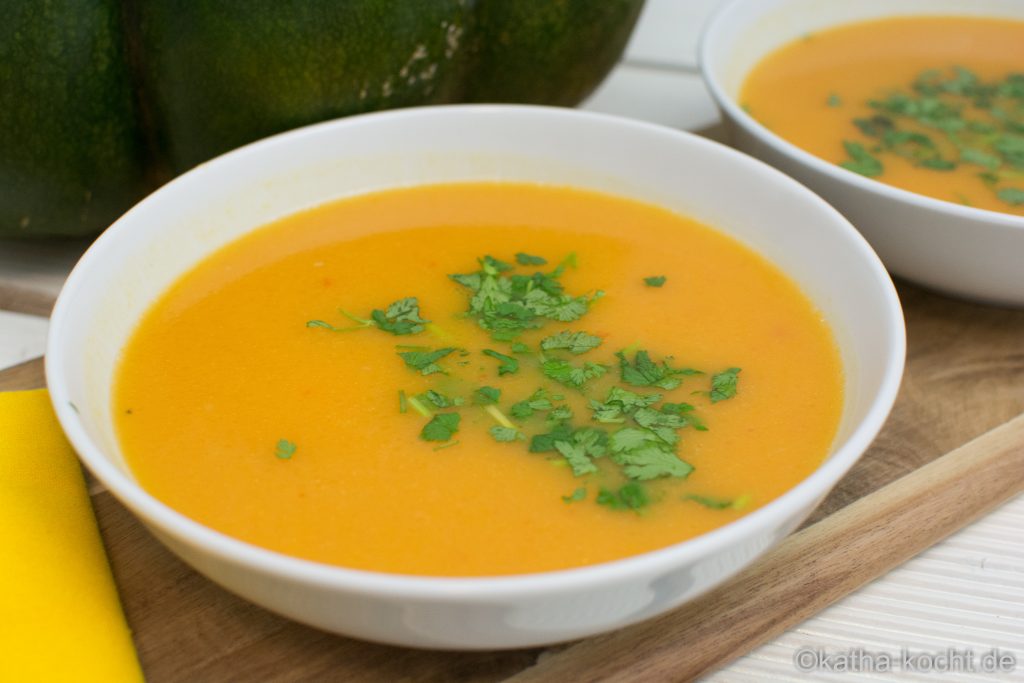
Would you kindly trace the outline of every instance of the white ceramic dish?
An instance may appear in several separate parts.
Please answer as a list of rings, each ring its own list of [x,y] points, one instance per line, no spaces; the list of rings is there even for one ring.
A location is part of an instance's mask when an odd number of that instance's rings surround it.
[[[242,596],[279,613],[328,630],[372,640],[419,647],[467,649],[522,647],[577,638],[649,618],[696,596],[740,570],[798,526],[869,445],[892,407],[902,372],[905,346],[903,321],[895,290],[879,260],[852,226],[817,196],[771,167],[703,138],[644,123],[569,110],[504,105],[415,109],[356,117],[302,129],[249,145],[181,176],[140,203],[101,236],[72,272],[54,310],[47,353],[47,379],[59,419],[87,467],[173,551],[208,577]],[[715,226],[754,247],[789,273],[815,302],[835,330],[847,375],[847,403],[832,454],[816,472],[784,496],[730,525],[690,541],[629,559],[572,570],[501,578],[427,578],[356,571],[292,558],[243,543],[196,523],[162,504],[137,485],[121,459],[111,417],[111,382],[121,347],[144,311],[167,286],[199,260],[248,231],[281,216],[345,195],[401,185],[483,179],[570,184],[658,203]]]
[[[1024,218],[938,200],[880,183],[819,159],[777,136],[742,110],[736,99],[748,72],[766,55],[805,34],[848,23],[886,17],[917,14],[993,16],[1024,20],[1024,3],[1015,0],[871,0],[734,0],[716,13],[705,28],[699,50],[703,76],[729,127],[736,147],[771,164],[810,187],[836,207],[865,235],[891,272],[921,284],[959,296],[1004,305],[1024,306]]]

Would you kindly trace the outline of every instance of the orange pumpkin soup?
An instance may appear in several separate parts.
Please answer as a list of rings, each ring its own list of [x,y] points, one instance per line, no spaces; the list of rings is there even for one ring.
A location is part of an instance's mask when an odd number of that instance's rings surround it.
[[[828,451],[841,413],[843,378],[837,349],[822,316],[782,272],[731,238],[660,208],[593,192],[520,184],[482,183],[429,186],[376,193],[333,203],[280,220],[222,249],[181,278],[147,313],[122,353],[113,399],[120,444],[138,481],[166,504],[215,529],[281,553],[354,568],[421,575],[484,576],[562,569],[607,561],[667,546],[723,525],[779,496],[813,471]]]
[[[816,156],[885,183],[942,200],[1024,216],[1024,22],[969,17],[902,17],[849,25],[809,35],[771,54],[750,73],[739,98],[750,114],[775,133]]]

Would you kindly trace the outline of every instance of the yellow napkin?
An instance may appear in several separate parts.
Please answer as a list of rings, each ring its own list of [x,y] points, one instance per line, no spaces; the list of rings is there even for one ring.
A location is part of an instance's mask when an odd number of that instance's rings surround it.
[[[142,676],[87,493],[81,469],[54,416],[46,390],[0,393],[0,681],[100,681],[107,683],[142,681]]]

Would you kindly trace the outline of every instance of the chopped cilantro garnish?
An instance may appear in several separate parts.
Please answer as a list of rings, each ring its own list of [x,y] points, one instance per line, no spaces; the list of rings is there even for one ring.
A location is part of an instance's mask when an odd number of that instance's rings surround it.
[[[405,362],[408,367],[419,371],[423,375],[429,375],[435,373],[447,374],[436,362],[456,350],[452,347],[446,347],[433,351],[414,351],[398,352],[398,354]]]
[[[498,442],[511,442],[516,440],[525,438],[518,429],[511,427],[506,427],[498,425],[490,427],[489,431],[490,435]]]
[[[559,441],[554,444],[556,449],[564,457],[572,469],[574,476],[581,476],[585,474],[596,472],[597,468],[588,456],[585,449],[582,445],[573,443],[566,441]]]
[[[516,373],[519,368],[519,361],[512,357],[490,349],[484,349],[482,353],[499,361],[498,372],[499,376]]]
[[[689,494],[682,497],[683,501],[693,501],[712,509],[730,509],[740,510],[746,507],[750,501],[750,496],[745,494],[733,499],[714,498],[693,494]]]
[[[1024,189],[1009,187],[1000,189],[997,193],[997,197],[1004,202],[1015,206],[1024,204]]]
[[[581,428],[574,431],[566,438],[558,439],[553,442],[554,447],[565,459],[572,469],[574,476],[580,476],[598,471],[593,459],[602,457],[606,454],[608,440],[607,435],[604,431],[594,428]]]
[[[708,508],[721,510],[733,507],[734,503],[733,499],[726,499],[714,498],[693,494],[684,495],[682,500],[692,501],[696,502]]]
[[[826,101],[827,106],[832,107],[838,107],[842,105],[842,101],[839,95],[835,93],[830,93]]]
[[[610,389],[607,397],[604,402],[590,400],[590,407],[593,412],[593,419],[598,422],[605,423],[620,423],[625,422],[625,415],[630,415],[638,409],[652,405],[662,399],[661,394],[640,394],[615,386]]]
[[[375,326],[382,330],[395,335],[406,335],[420,333],[424,328],[424,324],[431,322],[420,317],[419,305],[416,297],[407,297],[391,303],[386,310],[374,309],[371,313],[370,319],[360,318],[342,309],[341,313],[358,324],[357,326],[340,328],[332,325],[322,320],[308,320],[305,326],[313,328],[322,328],[337,332],[345,332],[363,329]]]
[[[902,157],[921,168],[942,172],[954,170],[965,163],[986,169],[978,177],[993,191],[998,199],[1014,206],[1024,205],[1024,195],[1004,184],[1013,182],[1024,167],[1024,74],[1012,73],[1001,79],[984,80],[975,73],[957,65],[950,70],[932,69],[922,72],[905,91],[890,90],[886,96],[866,103],[874,112],[870,117],[852,119],[853,125],[871,142],[868,146],[852,140],[843,141],[849,158],[840,165],[871,178],[884,173],[883,157],[888,154]],[[961,202],[971,206],[964,193],[952,193]]]
[[[840,163],[840,166],[856,173],[869,177],[875,177],[881,175],[884,169],[884,165],[861,144],[856,142],[845,140],[843,145],[850,159]]]
[[[670,429],[654,429],[625,427],[618,430],[611,435],[609,442],[612,460],[623,467],[623,472],[631,479],[646,480],[664,477],[686,477],[694,467],[678,458],[673,449],[679,437]]]
[[[540,343],[541,348],[546,351],[563,349],[577,355],[593,349],[600,345],[602,340],[598,337],[584,332],[575,332],[563,331],[553,335],[542,339]]]
[[[568,503],[583,501],[586,497],[587,491],[585,487],[577,487],[571,495],[562,496],[563,502]]]
[[[570,261],[565,261],[548,274],[536,272],[531,275],[507,274],[514,267],[488,256],[479,260],[482,269],[474,273],[449,275],[452,280],[471,290],[468,314],[477,319],[479,325],[490,332],[494,339],[510,341],[526,330],[535,329],[541,326],[544,318],[565,322],[577,320],[587,311],[590,303],[603,294],[598,292],[590,296],[573,296],[566,294],[558,279]]]
[[[480,406],[484,406],[497,403],[500,397],[501,390],[490,386],[479,387],[474,393],[473,398],[473,404]]]
[[[434,349],[421,345],[396,345],[396,352],[408,367],[424,375],[449,374],[438,362],[457,351],[450,376],[437,385],[471,394],[471,401],[496,422],[487,431],[495,441],[509,443],[528,439],[514,419],[522,422],[542,412],[547,432],[533,434],[528,443],[530,453],[557,453],[552,463],[569,469],[578,477],[600,472],[632,480],[616,490],[601,489],[596,502],[613,508],[638,510],[651,502],[647,492],[638,482],[665,477],[685,478],[693,468],[676,455],[682,428],[706,429],[689,403],[662,403],[663,393],[641,393],[619,386],[609,386],[604,400],[591,399],[588,425],[573,427],[575,401],[542,387],[508,408],[511,418],[498,406],[503,392],[499,380],[496,386],[478,386],[469,393],[465,377],[458,377],[459,367],[470,364],[471,351],[452,347]],[[577,297],[566,293],[559,279],[566,269],[577,265],[574,253],[547,273],[521,274],[514,265],[487,255],[479,259],[480,271],[448,277],[472,291],[468,313],[496,339],[510,342],[511,353],[530,354],[529,368],[556,382],[584,392],[590,382],[606,375],[611,366],[589,361],[576,364],[559,355],[591,352],[602,344],[601,338],[583,331],[562,330],[539,339],[535,357],[529,346],[515,338],[522,332],[543,327],[549,321],[567,322],[581,317],[601,292]],[[451,409],[466,401],[431,388],[414,396],[398,391],[399,413],[416,412],[426,420],[419,435],[423,440],[438,443],[434,451],[459,444],[453,437],[459,430],[462,416]],[[679,386],[683,375],[703,374],[696,370],[670,366],[670,356],[656,363],[646,351],[635,346],[617,353],[621,384],[670,390]],[[341,312],[360,325],[356,329],[374,326],[398,336],[422,331],[428,321],[420,317],[418,299],[411,297],[392,302],[385,310],[375,309],[367,320]],[[735,396],[737,367],[712,376],[712,403]],[[497,376],[520,372],[521,360],[493,349],[480,349],[483,354],[498,361]],[[544,258],[518,253],[515,260],[519,266],[543,266],[548,262]],[[278,443],[277,456],[287,460],[295,451],[295,444],[283,439]],[[567,503],[585,499],[588,490],[583,486],[563,498]],[[662,286],[666,276],[644,278],[648,286]],[[307,326],[338,329],[323,321],[308,321]],[[443,337],[448,333],[432,330]]]
[[[946,171],[955,169],[958,165],[956,163],[945,159],[940,156],[930,157],[919,162],[920,166],[934,170]]]
[[[306,322],[306,328],[321,328],[336,332],[343,332],[364,329],[370,325],[362,325],[358,327],[338,328],[325,321],[316,319],[314,320],[310,320]]]
[[[566,423],[559,423],[547,433],[537,434],[532,437],[530,444],[529,451],[535,453],[554,451],[556,450],[555,443],[558,441],[563,441],[571,439],[573,431],[572,427]]]
[[[436,414],[423,428],[421,432],[421,438],[427,441],[449,441],[458,430],[461,417],[459,413],[451,412]]]
[[[571,419],[573,416],[573,410],[567,405],[561,405],[551,410],[548,415],[548,422],[557,422]]]
[[[636,482],[629,482],[614,492],[604,488],[599,491],[596,502],[614,510],[632,510],[637,511],[645,507],[650,503],[650,499],[644,487]]]
[[[582,389],[588,381],[604,375],[608,371],[608,366],[592,362],[584,362],[581,367],[574,366],[571,362],[561,359],[552,359],[544,362],[541,367],[543,374],[549,378],[566,386],[578,389]]]
[[[521,265],[527,266],[532,265],[543,265],[547,264],[547,260],[541,257],[520,252],[515,255],[516,262]]]
[[[737,390],[738,375],[742,369],[734,367],[713,375],[711,382],[711,388],[709,395],[712,403],[732,398],[736,395]]]
[[[667,390],[672,390],[681,384],[680,376],[703,374],[699,371],[688,368],[680,369],[672,368],[666,360],[659,365],[652,361],[647,351],[643,350],[636,350],[632,364],[628,360],[625,353],[621,351],[616,353],[620,363],[620,373],[623,382],[630,385],[643,387],[650,386],[657,387]]]
[[[708,431],[708,429],[700,418],[693,414],[695,407],[687,403],[665,403],[660,407],[661,412],[668,414],[677,415],[696,430],[701,431]]]
[[[964,146],[960,148],[960,160],[963,162],[978,165],[988,169],[994,169],[998,168],[1001,162],[999,157],[974,148]]]
[[[277,458],[286,460],[291,459],[297,449],[297,444],[286,439],[280,439],[276,445],[275,454]]]
[[[550,399],[547,391],[542,388],[536,391],[528,398],[512,405],[510,409],[510,414],[517,419],[526,419],[530,417],[537,411],[547,411],[552,409],[553,405]]]
[[[371,312],[371,318],[379,329],[397,335],[405,335],[419,333],[424,329],[423,325],[431,321],[421,318],[417,297],[407,297],[396,301],[388,306],[386,311],[376,309]]]
[[[645,285],[649,287],[659,288],[663,286],[667,280],[667,276],[652,276],[650,277],[645,277],[644,280]]]
[[[447,408],[462,405],[463,399],[457,397],[453,398],[434,390],[429,390],[416,397],[425,403],[429,403],[438,408]]]

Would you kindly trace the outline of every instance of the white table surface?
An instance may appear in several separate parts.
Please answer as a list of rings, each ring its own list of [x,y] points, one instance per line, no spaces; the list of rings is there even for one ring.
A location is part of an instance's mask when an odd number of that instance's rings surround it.
[[[1019,496],[1001,508],[791,630],[705,679],[716,683],[756,681],[985,681],[1008,680],[1024,681],[1024,496]],[[703,22],[724,0],[649,0],[622,62],[583,108],[634,117],[681,129],[714,133],[719,116],[698,75],[696,55],[697,41]],[[40,292],[56,292],[82,247],[79,242],[57,245],[4,243],[0,243],[0,280]],[[0,311],[0,369],[42,354],[47,330],[46,318]],[[1016,666],[1011,673],[953,672],[908,672],[902,664],[903,649],[915,656],[945,654],[953,647],[979,667],[993,647],[1016,658]],[[895,671],[830,673],[819,668],[801,672],[794,659],[805,656],[813,667],[820,658],[807,650],[831,655],[834,665],[843,654],[862,663],[875,654],[891,654]]]

